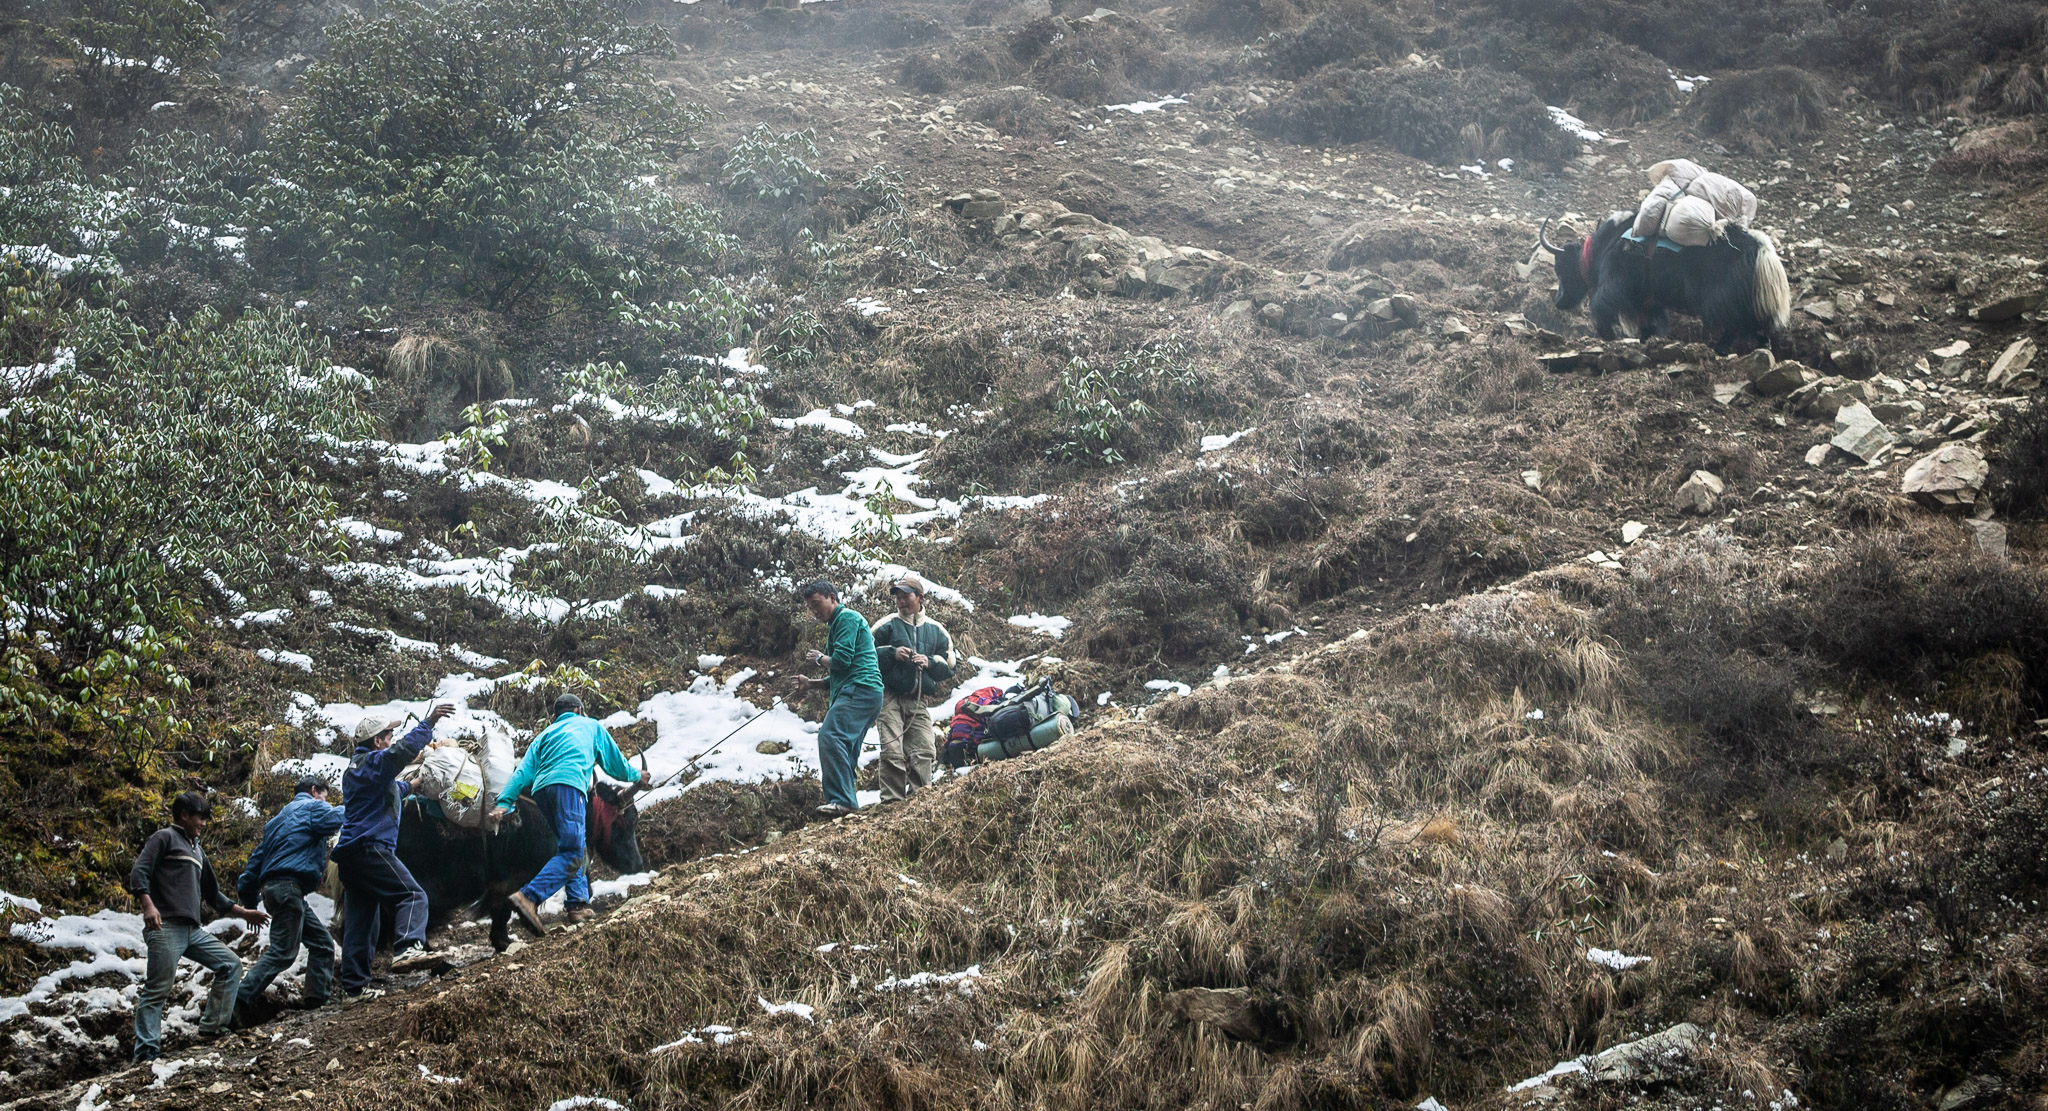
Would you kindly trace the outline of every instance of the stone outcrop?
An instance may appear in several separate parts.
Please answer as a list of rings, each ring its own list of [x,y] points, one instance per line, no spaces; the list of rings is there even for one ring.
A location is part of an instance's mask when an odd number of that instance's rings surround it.
[[[1901,485],[1901,492],[1930,507],[1943,510],[1966,510],[1974,507],[1988,476],[1988,463],[1978,451],[1964,444],[1948,444],[1916,461],[1904,474]]]

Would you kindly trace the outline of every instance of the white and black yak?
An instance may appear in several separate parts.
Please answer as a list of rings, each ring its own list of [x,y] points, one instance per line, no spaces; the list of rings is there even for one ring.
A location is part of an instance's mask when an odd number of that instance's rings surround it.
[[[1642,338],[1667,333],[1671,311],[1698,317],[1718,353],[1768,346],[1773,332],[1789,324],[1791,293],[1785,270],[1767,234],[1729,224],[1723,237],[1707,245],[1674,251],[1661,246],[1646,255],[1642,244],[1624,237],[1636,214],[1616,211],[1581,240],[1561,247],[1547,240],[1548,220],[1539,234],[1539,243],[1552,254],[1559,283],[1554,305],[1567,312],[1587,301],[1596,333],[1605,340],[1627,335]]]

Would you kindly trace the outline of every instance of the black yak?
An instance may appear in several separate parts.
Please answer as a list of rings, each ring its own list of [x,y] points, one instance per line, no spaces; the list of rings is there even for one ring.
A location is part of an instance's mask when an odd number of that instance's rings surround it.
[[[1791,294],[1785,271],[1768,235],[1730,224],[1723,237],[1707,245],[1674,251],[1660,247],[1646,255],[1642,244],[1625,238],[1635,213],[1616,211],[1580,241],[1561,247],[1547,240],[1547,220],[1539,235],[1539,244],[1553,254],[1558,283],[1555,307],[1569,312],[1588,299],[1595,330],[1603,340],[1625,335],[1645,338],[1667,332],[1669,311],[1697,316],[1718,353],[1769,345],[1771,333],[1788,325]]]
[[[491,943],[501,951],[509,945],[510,894],[530,880],[556,851],[556,835],[544,812],[529,798],[521,797],[516,814],[494,834],[465,830],[428,813],[424,806],[409,804],[400,825],[397,853],[428,895],[430,923],[439,924],[456,910],[474,904],[491,917]],[[637,840],[637,808],[616,806],[617,794],[601,784],[591,794],[586,838],[591,853],[623,874],[645,871]]]

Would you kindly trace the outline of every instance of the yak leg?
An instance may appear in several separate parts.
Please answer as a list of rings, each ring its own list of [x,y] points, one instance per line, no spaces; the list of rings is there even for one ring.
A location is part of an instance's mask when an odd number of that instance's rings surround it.
[[[1670,326],[1670,320],[1668,312],[1661,307],[1653,310],[1646,316],[1639,337],[1645,339],[1668,334]]]
[[[1614,340],[1620,336],[1622,323],[1625,317],[1632,316],[1633,307],[1622,297],[1615,294],[1612,286],[1602,286],[1594,295],[1589,307],[1596,334],[1603,340]]]
[[[503,952],[510,946],[509,919],[512,912],[508,901],[499,905],[491,914],[490,943],[495,951]]]

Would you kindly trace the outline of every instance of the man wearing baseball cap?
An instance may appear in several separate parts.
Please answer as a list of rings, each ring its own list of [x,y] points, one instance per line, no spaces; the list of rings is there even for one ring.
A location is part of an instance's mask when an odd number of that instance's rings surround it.
[[[937,765],[937,738],[926,702],[940,693],[942,683],[953,676],[954,651],[945,626],[924,612],[925,583],[910,574],[892,583],[889,591],[898,611],[873,624],[872,634],[884,689],[883,704],[876,723],[881,745],[879,776],[882,803],[893,803],[933,781]]]
[[[346,900],[338,982],[345,997],[360,997],[368,985],[381,922],[389,920],[395,928],[394,972],[425,957],[428,902],[425,892],[397,856],[396,845],[403,796],[411,787],[396,777],[433,738],[434,725],[454,712],[453,704],[439,704],[401,740],[392,741],[400,720],[374,712],[355,726],[356,746],[343,780],[344,820],[332,857],[337,865]]]
[[[798,675],[789,680],[792,694],[824,688],[828,693],[828,708],[817,733],[821,780],[826,801],[817,808],[820,814],[836,818],[859,809],[855,782],[862,742],[881,709],[882,685],[873,638],[867,621],[859,613],[841,603],[837,586],[822,578],[805,585],[799,594],[810,616],[828,627],[827,651],[810,650],[805,657],[811,665],[827,664],[829,674],[820,680]]]

